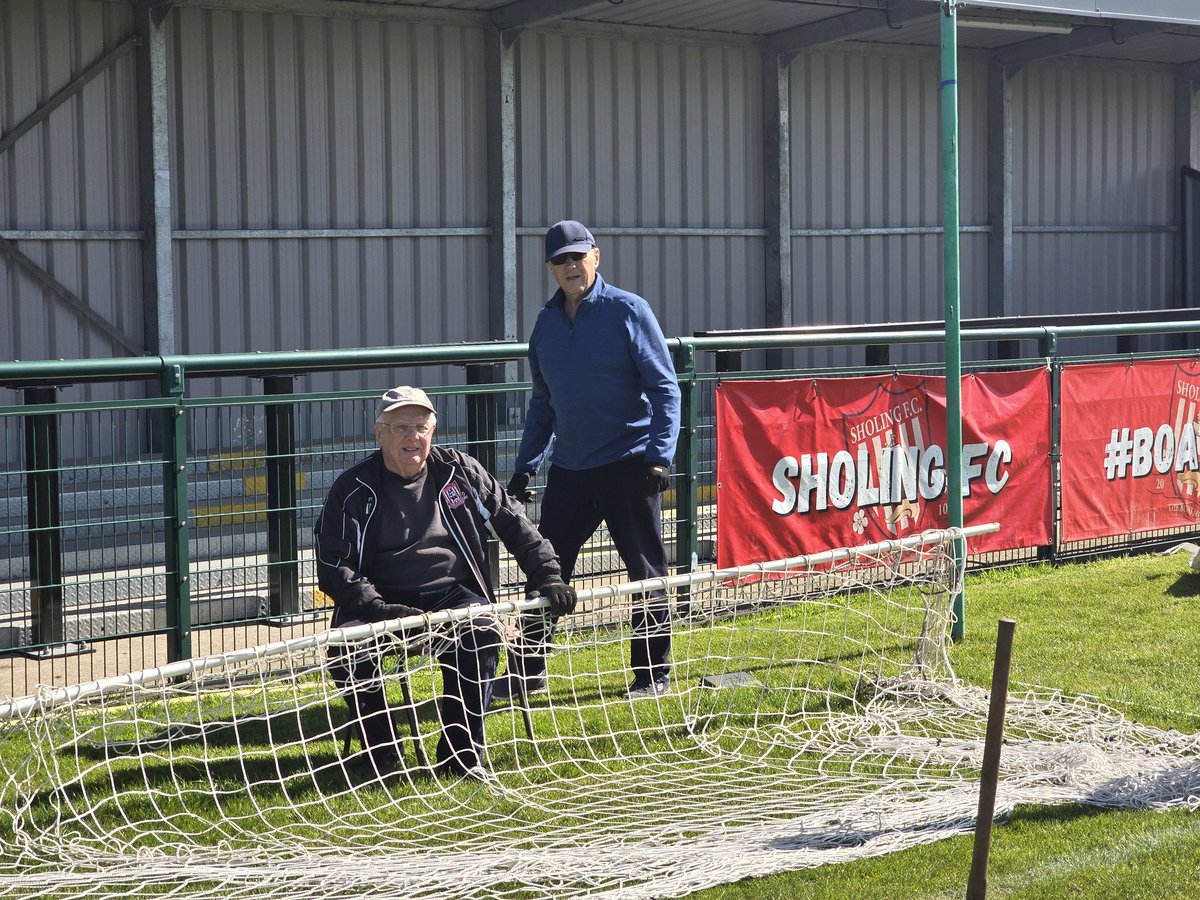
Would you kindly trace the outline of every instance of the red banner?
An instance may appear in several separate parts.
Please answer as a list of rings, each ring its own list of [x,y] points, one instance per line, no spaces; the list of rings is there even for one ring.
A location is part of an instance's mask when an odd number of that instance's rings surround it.
[[[726,567],[888,539],[946,525],[945,378],[900,375],[885,377],[720,383],[717,390],[718,565]],[[1048,371],[1041,369],[1020,372],[976,374],[962,380],[964,521],[969,525],[1000,521],[1002,531],[973,540],[972,551],[986,551],[1049,544],[1052,509],[1049,458],[1051,439]]]
[[[1071,541],[1171,528],[1200,526],[1200,466],[1197,459],[1197,432],[1200,426],[1200,362],[1164,360],[1155,361],[1068,366],[1061,373],[1062,512],[1064,540]]]

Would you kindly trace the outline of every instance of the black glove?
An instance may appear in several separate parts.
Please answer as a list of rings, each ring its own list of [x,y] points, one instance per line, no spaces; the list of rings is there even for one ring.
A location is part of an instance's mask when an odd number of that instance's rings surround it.
[[[647,464],[645,472],[645,481],[647,489],[647,493],[651,495],[665,492],[669,486],[669,479],[667,467],[657,464]]]
[[[564,616],[573,612],[577,603],[577,595],[575,589],[555,577],[536,588],[536,594],[545,597],[549,600],[548,608],[551,615],[556,618]]]
[[[519,502],[526,504],[532,502],[535,496],[535,491],[529,489],[528,487],[532,473],[524,472],[517,472],[513,474],[506,488],[508,495]]]
[[[397,603],[388,603],[384,602],[380,608],[383,614],[381,621],[385,620],[406,618],[405,617],[424,614],[423,610],[403,604]]]

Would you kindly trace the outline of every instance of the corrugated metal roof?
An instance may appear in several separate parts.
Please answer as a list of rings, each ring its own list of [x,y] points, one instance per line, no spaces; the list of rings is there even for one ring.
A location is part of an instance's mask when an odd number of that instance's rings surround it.
[[[1200,6],[1193,0],[1049,0],[971,0],[976,5],[1017,10],[1042,11],[1148,20],[1152,19],[1170,22],[1200,25]]]
[[[1200,60],[1200,4],[1193,0],[1055,0],[1039,3],[1028,0],[974,0],[959,12],[958,44],[961,48],[994,51],[1037,38],[1045,27],[1111,26],[1121,18],[1163,23],[1163,33],[1122,37],[1081,49],[1071,49],[1061,54],[1179,65]],[[889,0],[600,0],[581,4],[563,3],[566,12],[558,17],[547,14],[548,5],[533,8],[543,15],[532,24],[549,27],[559,22],[673,30],[682,34],[763,38],[862,10],[890,9]],[[853,41],[894,45],[938,46],[941,38],[936,2],[929,0],[930,16],[886,25],[850,36]],[[525,0],[371,0],[381,6],[469,13],[477,16],[530,9]],[[192,4],[219,3],[236,7],[239,0],[181,0]],[[347,13],[360,14],[365,4],[346,2]]]
[[[484,25],[490,16],[503,17],[506,12],[533,15],[530,26],[553,27],[556,23],[606,25],[625,29],[655,28],[685,36],[764,38],[863,10],[891,10],[893,0],[595,0],[591,2],[529,5],[528,0],[276,0],[281,12],[316,11],[336,15],[339,8],[345,8],[345,18],[408,14],[463,15],[465,24]],[[969,49],[996,50],[1032,40],[1046,27],[1112,26],[1126,19],[1163,24],[1162,34],[1123,37],[1082,49],[1066,49],[1063,54],[1173,64],[1200,62],[1200,4],[1193,0],[1054,0],[1038,3],[1021,0],[973,0],[959,12],[958,46]],[[934,47],[940,43],[936,0],[905,0],[929,5],[930,16],[882,25],[870,31],[856,33],[843,40]],[[178,0],[178,5],[242,8],[241,0]],[[270,9],[271,0],[255,0],[245,6],[261,12]],[[993,27],[985,31],[984,20]]]
[[[658,0],[655,2],[626,2],[590,8],[576,17],[582,20],[630,25],[651,26],[744,34],[763,35],[806,24],[831,16],[843,14],[846,10],[823,5],[736,0]]]

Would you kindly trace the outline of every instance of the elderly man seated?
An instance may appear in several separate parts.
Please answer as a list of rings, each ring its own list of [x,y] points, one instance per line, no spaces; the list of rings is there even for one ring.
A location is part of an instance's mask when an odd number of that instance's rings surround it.
[[[496,533],[527,577],[529,593],[548,597],[550,614],[558,617],[574,610],[576,592],[563,582],[555,551],[526,517],[523,509],[479,462],[458,450],[432,446],[437,422],[435,408],[424,391],[404,385],[385,392],[377,406],[374,430],[379,450],[335,479],[315,527],[319,587],[334,600],[333,627],[494,603],[485,549],[486,530]],[[437,651],[444,686],[440,709],[442,731],[434,770],[439,774],[482,778],[488,775],[484,760],[484,716],[491,698],[501,641],[494,617],[480,615]],[[376,659],[369,654],[346,655],[335,654],[330,667],[361,733],[376,772],[384,775],[397,765],[396,737]]]

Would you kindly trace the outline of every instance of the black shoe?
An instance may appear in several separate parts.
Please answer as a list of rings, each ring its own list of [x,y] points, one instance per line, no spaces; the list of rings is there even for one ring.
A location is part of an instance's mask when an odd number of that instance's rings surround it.
[[[545,674],[522,676],[515,672],[510,672],[494,681],[492,700],[512,700],[520,697],[519,680],[523,678],[527,695],[533,693],[547,690],[547,679]]]
[[[476,782],[487,787],[498,787],[500,784],[498,777],[487,765],[479,764],[466,770],[462,775],[462,779]]]
[[[375,781],[384,781],[396,777],[400,774],[400,761],[397,753],[389,749],[373,753],[363,752],[357,755],[347,767],[348,774],[353,782],[360,784]]]
[[[434,768],[435,775],[440,778],[444,778],[474,781],[491,787],[499,784],[498,778],[490,768],[481,762],[469,767],[465,767],[456,759],[452,758],[438,762]]]
[[[633,680],[626,692],[626,697],[630,699],[640,699],[660,696],[669,692],[670,688],[670,677],[666,675],[659,676],[652,679],[648,676],[640,675]]]

